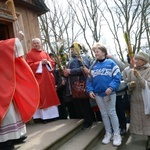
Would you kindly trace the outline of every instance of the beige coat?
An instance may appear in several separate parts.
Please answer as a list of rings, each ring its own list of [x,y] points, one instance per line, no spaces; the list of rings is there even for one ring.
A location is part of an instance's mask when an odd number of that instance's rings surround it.
[[[132,69],[128,68],[128,69],[123,71],[123,76],[124,80],[128,83],[129,88],[131,91],[131,99],[130,104],[131,108],[130,119],[130,132],[133,133],[143,135],[150,135],[150,115],[145,115],[144,112],[144,107],[142,95],[142,87],[144,90],[145,86],[145,79],[148,83],[149,88],[150,86],[150,64],[148,63],[143,66],[139,68],[136,68],[140,74],[140,75],[137,79],[134,75]],[[136,82],[136,86],[135,88],[131,88],[130,85],[131,80]],[[126,70],[126,74],[125,72]],[[124,76],[125,75],[127,76]]]

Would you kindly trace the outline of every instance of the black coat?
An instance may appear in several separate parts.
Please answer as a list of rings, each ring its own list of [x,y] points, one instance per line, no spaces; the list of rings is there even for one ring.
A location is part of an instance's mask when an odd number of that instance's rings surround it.
[[[66,95],[68,96],[72,95],[72,87],[75,81],[76,82],[78,79],[79,77],[79,81],[80,80],[82,81],[87,79],[85,77],[82,70],[83,64],[79,61],[77,56],[75,56],[70,59],[66,68],[72,69],[71,70],[70,74],[66,79],[67,82],[66,87]],[[89,59],[85,56],[82,56],[84,63],[84,65],[88,68],[90,64],[90,63]]]

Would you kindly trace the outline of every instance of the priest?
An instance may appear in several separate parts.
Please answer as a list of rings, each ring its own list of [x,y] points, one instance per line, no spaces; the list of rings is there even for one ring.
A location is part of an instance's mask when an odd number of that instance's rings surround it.
[[[10,150],[14,148],[14,143],[16,143],[16,141],[23,141],[26,137],[26,127],[25,123],[28,122],[36,111],[39,104],[40,97],[39,90],[39,86],[37,82],[31,69],[24,59],[23,57],[24,53],[20,40],[24,39],[23,38],[23,34],[20,32],[18,36],[20,38],[13,38],[5,40],[1,40],[0,43],[0,77],[1,81],[0,86],[0,150],[10,149],[8,150]]]
[[[60,103],[57,93],[56,94],[55,79],[53,73],[53,72],[55,68],[55,62],[49,57],[48,53],[47,53],[41,49],[41,41],[39,38],[36,38],[32,39],[32,48],[26,56],[26,60],[29,65],[31,68],[36,78],[40,88],[40,99],[39,108],[36,112],[33,117],[35,119],[42,119],[43,123],[48,123],[46,122],[50,119],[57,118],[59,117],[58,108],[57,106],[61,104]]]

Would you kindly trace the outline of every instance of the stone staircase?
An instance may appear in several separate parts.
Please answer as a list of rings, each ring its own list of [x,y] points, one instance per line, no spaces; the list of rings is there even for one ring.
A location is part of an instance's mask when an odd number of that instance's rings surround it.
[[[94,146],[92,150],[124,150],[124,146],[128,139],[130,135],[128,128],[129,130],[129,124],[127,127],[127,132],[124,137],[123,135],[122,138],[122,144],[118,147],[113,146],[112,141],[108,144],[106,145],[102,144],[101,142],[104,135],[102,137],[100,140],[101,141],[97,143],[95,147]],[[128,150],[130,150],[129,148]]]
[[[18,150],[108,150],[145,150],[145,139],[142,138],[144,137],[132,137],[128,131],[126,135],[122,137],[123,141],[122,140],[122,145],[118,147],[113,147],[112,142],[107,145],[102,145],[101,141],[104,135],[104,130],[103,123],[101,122],[97,122],[93,123],[92,127],[88,129],[84,130],[80,130],[83,124],[83,120],[77,119],[69,119],[67,120],[58,120],[50,122],[46,124],[38,123],[31,125],[27,125],[27,135],[28,137],[25,142],[26,143],[15,145],[15,149]],[[140,143],[140,147],[136,145]]]
[[[94,123],[92,127],[88,129],[84,130],[81,130],[80,128],[80,132],[79,132],[75,135],[68,141],[61,146],[58,150],[91,150],[99,141],[104,132],[103,124],[99,122],[100,123]]]

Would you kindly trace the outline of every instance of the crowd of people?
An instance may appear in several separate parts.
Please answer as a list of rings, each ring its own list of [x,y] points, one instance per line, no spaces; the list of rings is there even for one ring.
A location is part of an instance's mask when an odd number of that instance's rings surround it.
[[[84,121],[82,128],[83,131],[91,127],[94,121],[102,121],[105,129],[105,135],[102,141],[103,144],[108,144],[112,139],[114,147],[122,144],[122,138],[121,136],[126,134],[127,124],[130,121],[130,132],[134,134],[144,135],[148,135],[148,143],[150,146],[150,114],[145,114],[144,99],[142,93],[147,87],[150,87],[150,72],[149,55],[143,51],[139,51],[134,57],[134,61],[131,61],[128,54],[128,64],[124,64],[108,54],[107,49],[102,43],[96,43],[91,47],[96,57],[92,60],[87,56],[82,45],[78,43],[72,43],[69,49],[70,53],[70,57],[67,61],[60,75],[60,71],[54,53],[49,54],[43,50],[41,40],[37,38],[32,39],[32,48],[26,55],[25,60],[23,57],[23,49],[20,40],[24,39],[21,33],[18,38],[16,38],[0,41],[1,63],[0,67],[2,84],[0,84],[0,98],[1,96],[0,113],[0,150],[12,150],[15,143],[24,141],[27,138],[26,133],[26,124],[32,117],[35,122],[38,118],[44,123],[56,118],[59,119],[83,119]],[[86,82],[86,93],[90,96],[85,99],[78,98],[74,98],[72,94],[73,86],[77,80],[84,81]],[[98,109],[93,112],[91,102],[94,101]]]

